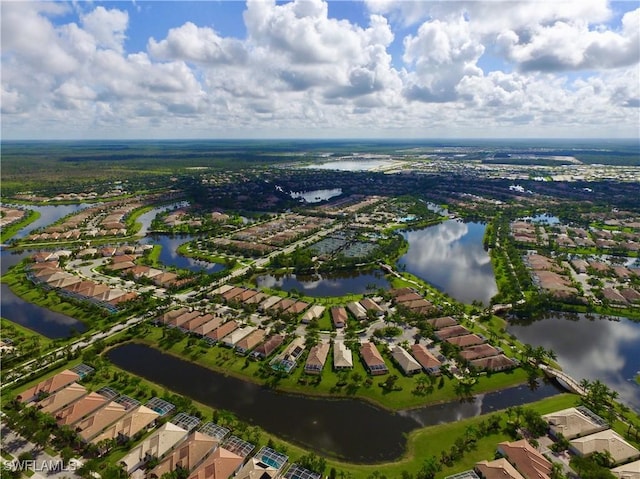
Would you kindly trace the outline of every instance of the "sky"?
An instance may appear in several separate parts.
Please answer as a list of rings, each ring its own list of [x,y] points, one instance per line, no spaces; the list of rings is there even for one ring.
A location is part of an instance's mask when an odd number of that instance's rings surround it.
[[[267,0],[228,1],[15,2],[1,1],[1,139],[360,138],[637,138],[640,134],[640,1],[592,0],[496,0],[438,1],[382,0],[345,1],[295,0],[286,3]]]

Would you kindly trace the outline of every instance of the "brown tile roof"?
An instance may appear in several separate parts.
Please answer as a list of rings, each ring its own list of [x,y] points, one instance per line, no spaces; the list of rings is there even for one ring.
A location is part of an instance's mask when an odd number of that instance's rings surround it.
[[[17,399],[22,402],[29,402],[36,398],[40,394],[50,394],[54,393],[68,385],[79,380],[80,376],[74,372],[69,370],[64,370],[57,374],[40,382],[36,385],[24,391],[17,396]]]
[[[433,354],[431,354],[425,346],[421,344],[413,344],[411,348],[412,353],[416,359],[421,365],[426,370],[438,368],[440,367],[441,363]]]
[[[204,336],[215,329],[220,326],[224,320],[222,317],[215,317],[207,322],[193,329],[192,332],[199,335]]]
[[[85,387],[79,384],[74,382],[64,388],[40,401],[37,403],[37,407],[40,408],[43,412],[52,414],[67,405],[85,395],[87,391]]]
[[[159,478],[164,474],[175,470],[177,466],[181,466],[191,472],[201,459],[220,443],[218,440],[205,434],[198,432],[194,432],[179,446],[175,449],[156,466],[151,472],[151,476]]]
[[[188,479],[228,479],[242,465],[244,458],[222,447],[218,447],[203,463],[190,475]]]
[[[453,326],[458,324],[457,320],[450,316],[446,316],[444,317],[434,318],[426,321],[436,330],[442,329],[448,327]]]
[[[266,331],[262,329],[257,329],[245,337],[240,340],[236,345],[236,349],[243,351],[248,351],[252,349],[262,342],[266,335]]]
[[[368,342],[361,344],[360,353],[367,367],[371,370],[383,365],[386,369],[386,364],[384,360],[376,347],[374,343]]]
[[[124,416],[127,412],[124,406],[116,402],[112,401],[105,406],[99,409],[94,413],[88,417],[80,421],[75,425],[75,429],[84,440],[88,441],[101,432],[108,426],[119,419]]]
[[[91,441],[95,444],[104,439],[117,439],[119,436],[122,437],[130,438],[154,422],[159,416],[159,414],[143,405],[140,405],[126,415],[110,426],[103,432]]]
[[[284,336],[279,334],[275,334],[266,341],[260,345],[255,349],[254,353],[267,357],[281,345],[284,341]]]
[[[475,334],[467,334],[465,335],[453,337],[446,339],[448,343],[464,348],[484,343],[486,341],[479,336]]]
[[[497,449],[502,452],[510,463],[527,479],[548,479],[552,469],[551,463],[525,439],[513,442],[500,442]]]
[[[460,356],[464,359],[469,361],[477,359],[487,357],[499,355],[499,351],[494,347],[490,345],[485,343],[468,347],[464,349],[460,352]]]
[[[331,307],[330,312],[333,323],[336,328],[345,326],[347,322],[347,313],[345,307]]]
[[[524,479],[522,475],[504,458],[500,458],[490,462],[486,460],[476,463],[474,468],[483,479]]]
[[[209,333],[206,336],[216,341],[220,340],[225,336],[229,334],[233,331],[238,328],[239,324],[236,320],[230,320]]]
[[[511,368],[515,366],[514,361],[502,354],[498,354],[500,355],[495,356],[477,359],[470,361],[470,364],[477,369],[486,370],[498,371]]]
[[[87,415],[105,405],[108,401],[105,397],[95,392],[91,392],[68,406],[60,410],[56,414],[56,420],[59,426],[67,425],[71,425],[80,420]]]
[[[470,334],[470,331],[465,327],[461,325],[452,325],[454,326],[445,327],[437,331],[436,335],[439,339],[444,340],[458,336],[462,336]]]

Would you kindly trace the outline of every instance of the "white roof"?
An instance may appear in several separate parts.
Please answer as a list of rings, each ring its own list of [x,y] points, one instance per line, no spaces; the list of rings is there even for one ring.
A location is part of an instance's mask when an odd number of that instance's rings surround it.
[[[159,458],[162,456],[187,436],[187,431],[171,423],[166,423],[136,447],[120,461],[125,465],[128,474],[140,466],[147,453]]]
[[[600,432],[579,438],[570,441],[571,446],[581,455],[588,455],[595,452],[601,452],[608,451],[613,459],[615,463],[623,462],[635,457],[640,456],[640,451],[630,444],[618,434],[612,430],[608,429]]]
[[[341,367],[353,367],[353,358],[351,350],[345,346],[344,342],[340,341],[335,341],[334,346],[334,367],[340,368]]]
[[[619,466],[610,470],[614,475],[620,479],[640,479],[640,460],[638,460],[633,462]]]
[[[552,431],[556,433],[561,433],[568,439],[586,435],[600,431],[609,428],[605,421],[594,414],[585,409],[584,412],[577,408],[573,407],[542,416],[549,424]]]
[[[392,355],[395,360],[400,366],[404,371],[405,373],[409,373],[422,370],[422,366],[403,348],[397,345],[392,350]]]
[[[309,321],[320,317],[324,312],[326,308],[324,306],[318,305],[314,305],[303,315],[302,320],[305,321]]]
[[[222,342],[227,345],[231,345],[233,346],[237,343],[242,339],[257,329],[256,327],[252,326],[248,326],[238,329],[237,329],[224,338]]]

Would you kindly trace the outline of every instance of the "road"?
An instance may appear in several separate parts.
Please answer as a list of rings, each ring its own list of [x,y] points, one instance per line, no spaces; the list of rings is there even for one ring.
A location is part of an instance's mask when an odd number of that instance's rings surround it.
[[[39,449],[36,445],[28,441],[4,424],[0,424],[0,434],[2,438],[2,448],[16,459],[11,462],[24,471],[29,470],[33,472],[32,479],[45,479],[43,478],[58,479],[68,478],[71,479],[80,479],[81,476],[75,473],[75,469],[81,465],[76,461],[67,468],[62,468],[62,459],[58,456],[52,456],[43,450]],[[33,458],[33,462],[28,462],[18,463],[17,458],[24,453],[31,453]]]

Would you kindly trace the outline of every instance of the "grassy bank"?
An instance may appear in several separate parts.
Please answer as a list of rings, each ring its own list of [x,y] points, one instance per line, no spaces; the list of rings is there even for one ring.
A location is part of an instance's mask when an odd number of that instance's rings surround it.
[[[385,358],[390,374],[367,381],[368,375],[364,366],[354,352],[354,369],[348,373],[340,373],[333,370],[332,354],[330,354],[321,376],[312,376],[305,374],[303,366],[306,358],[302,357],[297,368],[289,375],[281,378],[271,376],[265,377],[261,369],[262,362],[254,361],[238,355],[231,350],[222,346],[208,347],[202,342],[187,338],[169,345],[163,337],[163,328],[152,328],[144,336],[135,340],[221,373],[231,375],[263,385],[268,385],[283,391],[314,396],[351,397],[366,400],[385,408],[392,410],[412,408],[435,403],[454,401],[461,397],[456,389],[459,381],[446,377],[430,379],[430,385],[421,391],[417,389],[419,375],[408,377],[403,374],[389,357]],[[480,376],[473,389],[474,394],[498,390],[524,383],[528,379],[526,374],[521,368],[512,371]],[[398,376],[392,392],[380,386],[391,375]]]

